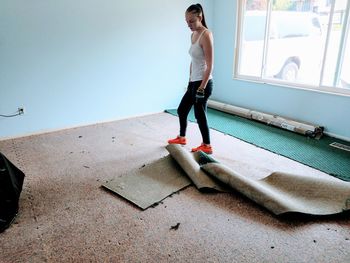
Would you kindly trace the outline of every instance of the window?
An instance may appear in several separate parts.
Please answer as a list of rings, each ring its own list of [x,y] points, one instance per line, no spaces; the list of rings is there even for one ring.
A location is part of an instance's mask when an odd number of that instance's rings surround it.
[[[291,86],[308,88],[350,95],[350,28],[349,15],[350,1],[344,0],[318,0],[239,0],[238,5],[238,14],[235,71],[235,78],[271,83],[285,84]]]

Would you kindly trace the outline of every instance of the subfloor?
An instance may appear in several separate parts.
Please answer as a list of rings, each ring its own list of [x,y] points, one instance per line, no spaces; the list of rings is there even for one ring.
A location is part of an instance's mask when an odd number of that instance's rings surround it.
[[[158,205],[143,211],[122,198],[100,187],[104,181],[158,159],[168,154],[165,148],[167,139],[176,136],[178,129],[177,117],[164,113],[160,113],[141,117],[9,140],[0,141],[0,151],[26,174],[20,201],[20,212],[13,225],[0,235],[0,262],[309,262],[350,262],[350,227],[349,214],[324,217],[316,217],[297,215],[278,217],[237,193],[201,193],[195,187],[191,186],[165,199]],[[305,174],[319,177],[328,175],[314,169],[246,143],[211,129],[212,142],[215,152],[213,157],[219,156],[245,163],[248,171],[252,167]],[[200,134],[196,124],[188,123],[188,149],[201,143]]]

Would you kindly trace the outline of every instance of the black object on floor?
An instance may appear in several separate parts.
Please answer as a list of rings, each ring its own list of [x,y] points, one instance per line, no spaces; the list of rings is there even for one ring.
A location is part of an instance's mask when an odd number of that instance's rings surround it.
[[[10,226],[18,212],[18,206],[20,194],[22,190],[23,182],[25,177],[24,173],[13,164],[0,152],[0,233],[2,232]]]

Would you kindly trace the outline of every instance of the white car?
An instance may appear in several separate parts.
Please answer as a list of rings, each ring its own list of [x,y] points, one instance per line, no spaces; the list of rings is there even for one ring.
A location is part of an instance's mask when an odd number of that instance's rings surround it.
[[[320,59],[322,56],[322,29],[317,15],[309,12],[281,11],[273,11],[271,15],[269,35],[267,49],[266,63],[263,76],[265,78],[274,78],[291,82],[298,81],[311,84],[319,78]],[[239,74],[244,75],[260,77],[262,68],[264,41],[266,18],[266,12],[262,11],[247,11],[244,18],[241,50],[240,55]]]

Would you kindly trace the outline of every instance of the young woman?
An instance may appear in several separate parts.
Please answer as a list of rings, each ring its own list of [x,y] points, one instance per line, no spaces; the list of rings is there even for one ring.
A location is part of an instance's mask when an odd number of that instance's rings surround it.
[[[190,77],[187,90],[182,99],[177,110],[180,124],[180,133],[176,138],[168,140],[168,144],[186,144],[186,139],[187,117],[193,105],[194,107],[194,111],[203,141],[201,145],[192,149],[192,152],[201,151],[210,154],[213,152],[210,142],[210,137],[208,124],[206,115],[207,101],[212,92],[213,86],[212,74],[214,54],[213,53],[213,39],[212,34],[208,29],[206,24],[203,10],[201,4],[194,4],[187,9],[185,15],[186,21],[191,31],[193,32],[191,36],[191,46],[189,52],[192,59],[190,67]]]

